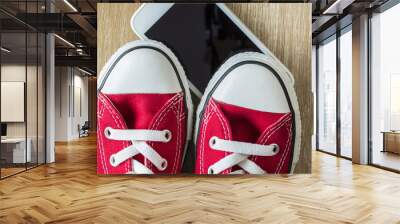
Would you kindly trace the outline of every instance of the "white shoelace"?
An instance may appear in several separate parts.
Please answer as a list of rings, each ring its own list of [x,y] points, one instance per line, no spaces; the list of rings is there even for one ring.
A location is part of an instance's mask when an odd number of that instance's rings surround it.
[[[242,142],[236,141],[224,140],[214,136],[210,139],[209,144],[211,149],[228,152],[232,152],[232,153],[212,165],[208,169],[208,174],[218,174],[223,171],[236,165],[242,168],[241,170],[234,171],[229,174],[243,174],[246,172],[250,174],[265,174],[266,172],[259,166],[254,162],[247,157],[252,156],[272,156],[276,155],[279,151],[279,146],[276,144],[264,145]]]
[[[170,142],[172,135],[169,130],[158,131],[160,130],[134,129],[115,129],[107,127],[104,134],[108,139],[120,141],[131,141],[133,145],[131,145],[110,156],[110,164],[114,167],[116,167],[123,162],[129,159],[132,159],[132,172],[128,172],[128,174],[153,174],[153,172],[143,164],[133,158],[134,157],[139,154],[143,155],[145,159],[149,160],[158,170],[162,171],[166,169],[168,164],[166,159],[162,158],[153,148],[146,143],[146,141],[161,142]]]

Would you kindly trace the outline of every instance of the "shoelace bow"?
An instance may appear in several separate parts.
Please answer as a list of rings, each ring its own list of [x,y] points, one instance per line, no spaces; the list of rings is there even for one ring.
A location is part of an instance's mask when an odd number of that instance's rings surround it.
[[[267,172],[264,170],[254,162],[247,157],[252,156],[272,156],[276,155],[279,151],[279,147],[277,144],[263,145],[237,141],[225,140],[214,136],[210,139],[209,144],[210,148],[216,150],[228,152],[233,152],[226,156],[217,162],[212,165],[208,168],[208,174],[218,174],[225,170],[233,167],[237,165],[242,169],[240,170],[234,171],[229,174],[242,174],[246,172],[250,174],[263,174]]]
[[[107,127],[104,134],[107,138],[111,140],[124,141],[131,141],[132,143],[130,146],[125,148],[114,154],[110,158],[110,164],[115,167],[119,165],[123,162],[129,159],[132,159],[132,172],[128,172],[128,174],[153,174],[153,171],[140,162],[134,159],[135,156],[141,154],[146,159],[150,161],[158,170],[162,171],[166,169],[168,165],[167,160],[161,157],[151,146],[146,143],[146,141],[161,142],[165,143],[170,141],[172,136],[171,132],[167,130],[158,131],[160,130],[134,129],[115,129]]]

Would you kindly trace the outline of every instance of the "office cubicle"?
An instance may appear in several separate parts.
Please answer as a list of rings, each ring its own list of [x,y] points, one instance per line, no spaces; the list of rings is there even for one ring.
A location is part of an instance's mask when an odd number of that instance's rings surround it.
[[[0,43],[1,49],[0,64],[1,68],[0,77],[0,114],[1,130],[0,159],[0,179],[4,178],[37,166],[45,162],[45,59],[46,55],[45,50],[45,34],[26,24],[19,19],[28,13],[40,13],[43,9],[44,1],[19,1],[18,4],[8,4],[7,1],[0,3]],[[6,11],[11,8],[15,10],[12,12]]]

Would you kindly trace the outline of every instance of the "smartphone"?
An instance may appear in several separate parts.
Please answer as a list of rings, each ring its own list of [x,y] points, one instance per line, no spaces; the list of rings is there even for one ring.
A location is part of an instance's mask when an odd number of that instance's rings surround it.
[[[261,52],[272,55],[269,51],[255,35],[222,3],[182,4],[184,3],[146,3],[141,6],[131,19],[131,26],[135,33],[142,39],[150,39],[160,41],[169,47],[177,56],[180,61],[183,65],[190,83],[190,88],[194,94],[200,98],[212,76],[221,64],[231,56],[240,52],[249,51]]]

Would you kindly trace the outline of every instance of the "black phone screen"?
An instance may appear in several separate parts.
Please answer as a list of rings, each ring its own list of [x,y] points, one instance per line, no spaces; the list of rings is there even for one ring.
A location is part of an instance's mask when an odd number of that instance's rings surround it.
[[[175,3],[145,34],[148,38],[162,42],[170,48],[175,53],[182,64],[189,80],[197,89],[203,93],[209,81],[220,65],[231,56],[237,53],[247,51],[252,51],[261,52],[258,48],[230,19],[216,4],[187,4]]]

